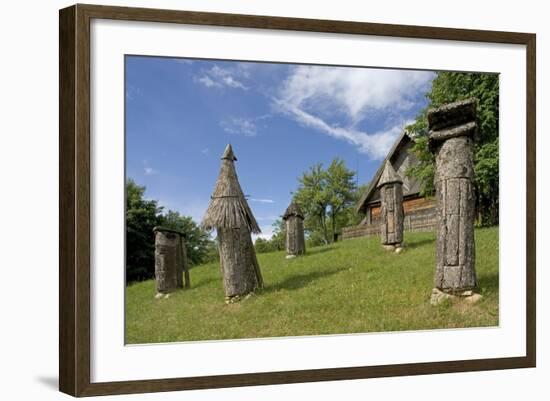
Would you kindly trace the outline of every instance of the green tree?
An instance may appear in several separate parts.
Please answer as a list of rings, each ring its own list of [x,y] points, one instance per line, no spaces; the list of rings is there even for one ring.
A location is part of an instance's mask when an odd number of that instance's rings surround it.
[[[166,214],[161,216],[161,225],[164,227],[176,230],[185,233],[185,241],[188,260],[191,266],[198,265],[207,262],[212,251],[215,246],[208,232],[201,228],[191,217],[180,215],[180,213],[175,211],[169,210]]]
[[[429,102],[428,107],[421,111],[413,124],[406,129],[415,135],[415,143],[413,150],[419,161],[418,165],[409,169],[408,174],[420,180],[422,193],[431,196],[434,192],[434,159],[428,148],[427,110],[444,104],[469,98],[475,98],[477,102],[477,122],[478,128],[475,140],[474,158],[475,170],[476,203],[479,225],[491,225],[498,224],[498,209],[499,199],[498,186],[499,182],[498,155],[499,97],[499,78],[497,74],[462,73],[452,72],[439,72],[433,82],[431,91],[427,95]]]
[[[272,225],[273,229],[273,233],[270,242],[272,243],[274,250],[280,251],[285,249],[286,245],[286,222],[281,219],[277,219]]]
[[[298,203],[305,215],[305,227],[308,239],[317,246],[320,238],[324,244],[330,243],[328,226],[330,225],[333,240],[339,228],[347,223],[349,216],[349,210],[357,198],[357,189],[354,181],[355,173],[347,168],[343,160],[336,157],[325,171],[321,162],[313,166],[299,178],[299,186],[294,195],[294,201]]]
[[[355,199],[356,186],[354,180],[355,172],[347,169],[343,160],[336,158],[331,163],[326,172],[326,177],[327,191],[329,198],[330,217],[332,228],[333,239],[337,232],[338,222],[339,218],[344,211],[350,207]]]
[[[161,220],[162,207],[159,207],[157,201],[144,199],[145,187],[137,185],[133,180],[129,179],[126,183],[126,278],[127,282],[145,280],[154,277],[154,239],[153,228],[159,224]]]
[[[255,248],[258,253],[264,253],[271,252],[280,251],[285,249],[286,234],[285,227],[285,222],[281,219],[277,219],[272,225],[274,230],[272,235],[270,239],[259,237],[254,241]]]
[[[330,196],[327,190],[327,178],[321,162],[313,166],[299,178],[299,185],[298,189],[294,195],[294,201],[296,201],[305,215],[305,228],[309,230],[314,230],[319,227],[321,228],[324,243],[328,245],[327,216],[327,210],[329,206]]]

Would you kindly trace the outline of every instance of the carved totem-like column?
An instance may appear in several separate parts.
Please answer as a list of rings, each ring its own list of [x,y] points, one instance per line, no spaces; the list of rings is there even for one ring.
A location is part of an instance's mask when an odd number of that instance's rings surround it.
[[[472,296],[472,290],[477,286],[475,264],[474,222],[475,216],[473,138],[476,128],[476,104],[474,98],[446,105],[428,112],[429,134],[429,146],[436,158],[435,175],[435,183],[438,213],[438,219],[436,237],[436,262],[435,285],[432,301],[442,294]]]
[[[286,258],[293,258],[293,257],[305,254],[305,249],[304,220],[304,216],[299,207],[296,203],[292,202],[285,212],[283,216],[286,226],[286,251],[287,255]]]
[[[165,294],[177,288],[183,288],[183,274],[185,271],[185,288],[190,286],[187,260],[183,233],[173,230],[159,227],[155,227],[153,231],[155,235],[155,268],[156,288],[158,294]]]
[[[396,173],[390,162],[386,161],[384,169],[378,182],[378,187],[380,192],[381,206],[381,242],[384,248],[388,250],[397,250],[402,247],[403,239],[403,221],[404,221],[402,180]]]

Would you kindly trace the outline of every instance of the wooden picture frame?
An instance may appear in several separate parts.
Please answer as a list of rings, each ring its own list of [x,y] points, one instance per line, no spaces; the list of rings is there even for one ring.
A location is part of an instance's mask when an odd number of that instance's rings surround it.
[[[536,115],[536,34],[352,22],[229,14],[86,5],[75,5],[59,11],[60,36],[59,107],[60,140],[59,201],[60,246],[59,289],[59,391],[75,396],[87,396],[259,385],[353,379],[533,367],[536,363],[536,271],[535,261],[536,241],[536,173],[535,169],[536,149],[535,127]],[[321,369],[254,373],[110,382],[91,382],[90,285],[90,201],[90,23],[91,19],[101,19],[198,25],[382,36],[389,37],[498,43],[524,45],[526,49],[527,92],[526,145],[527,150],[526,237],[526,356],[512,357],[390,365],[345,367]]]

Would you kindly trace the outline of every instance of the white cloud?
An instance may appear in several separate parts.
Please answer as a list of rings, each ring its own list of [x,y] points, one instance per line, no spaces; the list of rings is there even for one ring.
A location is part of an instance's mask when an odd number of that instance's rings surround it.
[[[240,79],[241,76],[245,78],[248,76],[246,70],[238,67],[231,69],[222,68],[216,65],[206,71],[202,71],[202,75],[199,77],[195,77],[196,81],[210,88],[222,88],[226,87],[231,88],[236,88],[245,90],[249,90]]]
[[[143,160],[144,171],[145,175],[152,176],[150,175],[155,175],[159,173],[159,171],[151,166],[149,160],[145,159],[147,160]]]
[[[154,175],[158,173],[159,172],[151,167],[146,166],[145,168],[144,166],[144,171],[146,175]]]
[[[222,120],[219,125],[227,132],[235,134],[238,134],[250,137],[257,136],[257,127],[253,119],[249,119],[233,117]]]
[[[263,225],[265,226],[260,226],[261,232],[260,234],[252,234],[252,238],[255,242],[257,238],[261,238],[263,239],[270,240],[272,237],[274,233],[274,227],[270,225]]]
[[[352,128],[344,128],[336,126],[332,126],[319,117],[313,115],[297,107],[290,107],[287,105],[279,105],[282,112],[288,114],[300,124],[307,127],[313,128],[335,138],[344,140],[357,147],[360,152],[365,153],[376,159],[383,159],[402,130],[408,124],[412,121],[402,121],[388,129],[371,134],[366,133]]]
[[[175,62],[181,64],[190,65],[188,64],[193,64],[193,60],[189,59],[181,58],[177,58],[179,59],[175,59]]]
[[[276,203],[273,200],[269,199],[262,199],[250,198],[252,199],[248,199],[252,202],[265,203],[269,203],[271,204]]]
[[[131,101],[138,97],[142,94],[142,92],[140,88],[135,86],[131,84],[128,84],[126,87],[126,99]]]
[[[360,152],[365,153],[376,159],[383,158],[402,129],[409,121],[399,117],[386,129],[372,133],[361,131],[355,127],[370,116],[379,116],[383,113],[394,116],[413,107],[418,94],[428,90],[430,84],[435,75],[431,72],[419,71],[373,69],[356,68],[352,69],[337,67],[299,66],[292,69],[288,78],[284,81],[274,104],[277,110],[287,115],[302,125],[315,129],[335,138],[344,140],[357,147]],[[336,116],[347,123],[344,127],[327,122]]]
[[[208,200],[194,199],[186,200],[178,199],[174,199],[170,197],[160,197],[158,202],[159,206],[164,207],[164,212],[171,210],[176,211],[185,216],[190,216],[199,225],[207,209],[209,202]]]
[[[203,148],[201,151],[202,154],[206,155],[210,153],[210,149],[208,148]]]
[[[201,83],[207,87],[221,87],[222,85],[212,80],[210,77],[206,76],[203,76],[197,79],[197,81]]]
[[[274,215],[269,215],[265,216],[260,216],[256,217],[256,220],[259,221],[270,221],[272,222],[280,218],[282,216]]]

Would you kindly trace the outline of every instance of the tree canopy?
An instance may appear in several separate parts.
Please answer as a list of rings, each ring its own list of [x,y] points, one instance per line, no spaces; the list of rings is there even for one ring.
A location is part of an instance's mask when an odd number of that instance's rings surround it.
[[[335,158],[327,168],[323,168],[322,163],[315,164],[299,178],[299,185],[297,190],[294,194],[294,200],[305,214],[305,226],[310,241],[314,241],[314,245],[318,245],[317,241],[327,244],[333,240],[340,227],[348,223],[347,218],[342,222],[342,217],[349,217],[348,211],[357,199],[357,188],[354,180],[355,173],[347,168],[343,160]],[[329,237],[329,226],[333,238]]]
[[[445,72],[439,72],[433,81],[431,91],[426,95],[429,101],[428,106],[420,112],[413,124],[409,125],[407,129],[415,138],[415,143],[413,151],[419,160],[419,164],[409,169],[408,174],[420,180],[422,194],[431,196],[434,192],[434,157],[430,152],[428,148],[427,110],[447,103],[474,97],[477,101],[477,131],[474,150],[476,202],[478,221],[479,225],[493,225],[498,224],[499,187],[499,153],[498,148],[499,112],[499,78],[497,74]]]

